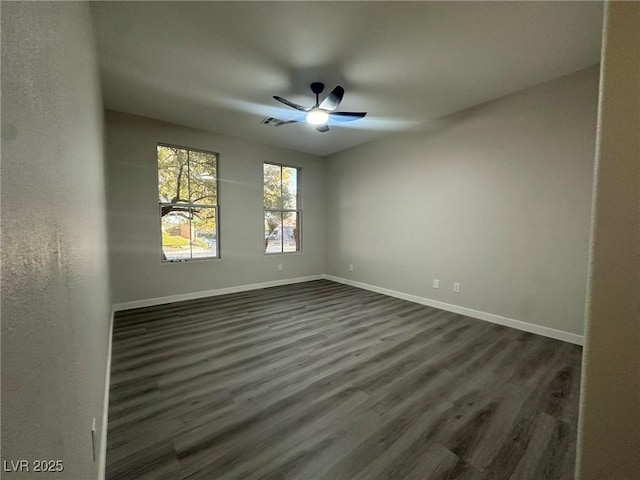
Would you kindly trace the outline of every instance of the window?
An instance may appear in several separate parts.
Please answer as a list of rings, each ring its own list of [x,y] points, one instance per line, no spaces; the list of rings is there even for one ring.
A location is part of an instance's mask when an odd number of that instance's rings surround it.
[[[296,252],[301,250],[300,228],[302,212],[300,208],[300,169],[275,164],[265,163],[263,168],[264,180],[264,206],[265,254]]]
[[[159,206],[161,225],[162,260],[170,262],[219,257],[217,164],[218,154],[168,145],[157,145]]]

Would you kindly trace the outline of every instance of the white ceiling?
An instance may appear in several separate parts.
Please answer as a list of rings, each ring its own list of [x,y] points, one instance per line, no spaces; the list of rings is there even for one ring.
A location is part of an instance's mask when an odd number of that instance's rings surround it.
[[[91,4],[98,36],[101,77],[105,107],[323,156],[399,131],[417,127],[454,112],[599,63],[603,4],[597,2],[300,2],[99,2]],[[304,105],[312,105],[315,99],[308,86],[313,80],[326,83],[326,94],[336,85],[342,85],[346,92],[339,111],[368,111],[367,117],[359,121],[332,127],[329,133],[320,133],[304,123],[273,127],[259,124],[265,116],[284,118],[294,112],[271,98],[275,94]]]

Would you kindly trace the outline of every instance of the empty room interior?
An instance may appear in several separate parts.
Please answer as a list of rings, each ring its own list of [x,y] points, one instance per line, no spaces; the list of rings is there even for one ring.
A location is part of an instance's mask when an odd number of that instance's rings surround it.
[[[640,2],[51,2],[3,1],[0,5],[2,45],[2,226],[2,479],[219,479],[640,480]]]

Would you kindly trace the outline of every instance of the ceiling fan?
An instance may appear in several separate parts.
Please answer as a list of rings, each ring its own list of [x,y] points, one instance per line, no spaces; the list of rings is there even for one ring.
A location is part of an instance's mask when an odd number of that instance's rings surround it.
[[[262,123],[277,126],[305,121],[315,126],[316,130],[320,132],[325,132],[329,131],[329,121],[335,121],[342,122],[358,120],[365,116],[367,112],[339,112],[335,111],[339,105],[344,95],[344,89],[340,86],[336,86],[326,98],[320,103],[319,96],[324,90],[324,84],[320,82],[313,82],[310,87],[316,98],[316,102],[314,106],[310,107],[305,107],[278,96],[274,96],[273,98],[290,107],[306,114],[305,116],[298,119],[290,120],[280,120],[272,117],[268,117],[262,121]]]

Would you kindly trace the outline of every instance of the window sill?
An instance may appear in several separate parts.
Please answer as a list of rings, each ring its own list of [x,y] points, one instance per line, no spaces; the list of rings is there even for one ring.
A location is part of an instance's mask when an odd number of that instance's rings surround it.
[[[268,256],[287,255],[299,255],[303,254],[303,251],[298,251],[294,252],[274,252],[270,253],[264,252],[264,256]]]
[[[180,264],[199,262],[213,261],[222,259],[219,257],[209,257],[205,258],[199,258],[179,260],[161,260],[161,265]]]

